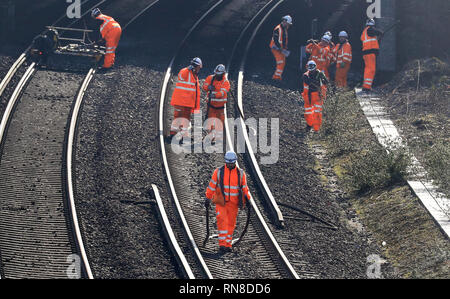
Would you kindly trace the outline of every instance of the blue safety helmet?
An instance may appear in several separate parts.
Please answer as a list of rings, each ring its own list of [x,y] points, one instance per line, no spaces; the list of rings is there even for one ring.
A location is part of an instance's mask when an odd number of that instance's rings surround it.
[[[226,151],[225,158],[225,162],[228,163],[236,163],[237,159],[237,156],[235,152],[233,151],[228,151],[227,153]]]

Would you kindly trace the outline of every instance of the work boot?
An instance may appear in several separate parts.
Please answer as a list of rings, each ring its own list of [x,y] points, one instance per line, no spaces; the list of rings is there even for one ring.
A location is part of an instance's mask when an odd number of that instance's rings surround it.
[[[371,89],[363,88],[362,91],[364,93],[371,93]]]
[[[168,135],[170,136],[165,136],[165,141],[167,144],[171,144],[172,140],[172,139],[174,135]]]
[[[227,253],[228,251],[226,247],[224,246],[220,246],[219,249],[218,253],[222,255],[223,254]]]
[[[313,127],[307,124],[306,126],[306,130],[307,132],[311,131],[311,130]]]
[[[231,253],[233,251],[232,248],[233,247],[225,247],[226,251],[226,252]]]

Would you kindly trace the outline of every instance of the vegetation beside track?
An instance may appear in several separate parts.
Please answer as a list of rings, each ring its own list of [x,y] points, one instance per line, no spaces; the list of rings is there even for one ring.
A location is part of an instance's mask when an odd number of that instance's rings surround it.
[[[330,96],[325,103],[324,126],[320,134],[313,136],[312,142],[320,141],[327,150],[327,155],[338,178],[339,184],[347,196],[348,202],[356,212],[360,221],[371,234],[372,238],[383,248],[383,254],[394,267],[395,274],[404,278],[437,278],[450,277],[450,244],[421,204],[411,191],[403,178],[409,158],[403,151],[395,151],[389,154],[380,146],[367,121],[353,92],[341,92]]]

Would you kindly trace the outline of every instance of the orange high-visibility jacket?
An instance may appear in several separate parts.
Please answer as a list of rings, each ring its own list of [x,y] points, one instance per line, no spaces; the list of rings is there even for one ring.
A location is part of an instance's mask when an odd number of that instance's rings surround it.
[[[271,48],[275,45],[280,46],[278,47],[281,49],[287,49],[288,47],[288,33],[286,29],[285,31],[280,23],[279,25],[278,25],[274,28],[271,42],[270,43],[270,48]],[[277,44],[275,41],[276,36],[278,36],[277,42],[279,43]]]
[[[224,75],[221,81],[215,80],[214,79],[213,85],[215,88],[215,90],[211,92],[211,106],[215,107],[216,108],[223,108],[224,106],[227,102],[227,96],[230,89],[230,84],[225,75]],[[203,90],[208,91],[208,98],[209,100],[210,91],[209,93],[208,88],[211,84],[214,75],[209,75],[204,82],[203,86]]]
[[[337,44],[335,48],[335,49],[337,64],[346,63],[351,63],[352,61],[352,48],[349,42],[345,42],[344,44]]]
[[[193,108],[196,110],[200,108],[200,97],[201,93],[198,78],[189,67],[181,69],[177,78],[177,82],[172,95],[171,102],[171,106],[181,106]]]
[[[319,60],[320,51],[321,47],[317,44],[313,43],[309,43],[306,47],[306,53],[310,54],[310,60],[313,60],[317,64]]]
[[[115,21],[112,17],[102,14],[99,15],[95,18],[104,22],[102,24],[100,27],[100,32],[103,39],[107,39],[105,38],[109,35],[108,34],[112,29],[117,27],[120,28],[120,27],[119,23]]]
[[[309,43],[306,48],[306,52],[311,54],[310,59],[316,62],[317,66],[318,69],[323,71],[323,70],[329,66],[332,60],[333,55],[328,45],[324,46],[322,46],[319,44]]]
[[[370,37],[367,32],[370,27],[371,26],[367,26],[364,30],[361,36],[361,40],[363,45],[363,51],[373,50],[376,49],[376,50],[380,49],[378,38],[376,36]]]
[[[237,173],[238,169],[236,166],[231,172],[225,164],[223,181],[224,187],[225,202],[231,202],[235,204],[239,204],[239,197],[238,199],[239,192],[239,188],[238,177]],[[208,199],[212,199],[216,189],[220,187],[220,168],[216,168],[209,183],[209,185],[206,190],[206,196]],[[240,177],[242,189],[242,194],[250,200],[250,196],[247,184],[245,172],[241,169],[239,169],[240,173]]]

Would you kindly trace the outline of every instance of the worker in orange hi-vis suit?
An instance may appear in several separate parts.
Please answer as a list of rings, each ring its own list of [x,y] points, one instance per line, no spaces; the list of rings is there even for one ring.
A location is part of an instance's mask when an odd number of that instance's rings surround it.
[[[379,39],[383,36],[383,32],[375,28],[375,22],[373,19],[369,19],[366,23],[366,27],[363,32],[361,36],[362,45],[363,51],[363,57],[365,64],[364,74],[363,91],[366,92],[371,92],[376,72],[376,58],[379,53],[380,46],[379,45]]]
[[[200,100],[201,92],[198,78],[198,74],[202,66],[202,62],[200,58],[197,57],[193,59],[188,67],[181,69],[178,74],[176,84],[172,96],[170,104],[174,107],[174,118],[170,130],[170,135],[168,141],[171,142],[172,138],[179,133],[181,133],[181,137],[188,137],[189,135],[188,131],[190,126],[190,122],[192,111],[200,109]]]
[[[107,69],[113,67],[115,60],[115,52],[119,43],[120,37],[121,39],[122,30],[118,22],[115,21],[112,17],[102,14],[98,8],[94,8],[91,13],[91,17],[101,22],[100,28],[100,32],[102,39],[106,41],[106,55],[105,53],[103,68]]]
[[[290,56],[290,51],[288,51],[288,31],[289,27],[293,24],[292,19],[289,15],[282,17],[282,22],[274,28],[272,38],[270,45],[271,50],[276,62],[276,69],[272,79],[281,81],[286,62],[286,57]]]
[[[337,87],[342,88],[347,88],[347,79],[348,73],[350,69],[352,61],[352,48],[348,40],[348,36],[347,32],[343,31],[339,33],[340,43],[336,45],[334,50],[336,57],[336,66],[335,83]]]
[[[213,145],[216,141],[223,140],[223,125],[225,116],[224,111],[224,107],[227,102],[228,96],[230,89],[230,84],[226,76],[226,67],[222,64],[215,66],[214,75],[208,76],[204,82],[203,86],[203,90],[208,92],[207,96],[208,100],[207,107],[207,117],[206,130],[212,134],[211,142]]]
[[[216,168],[206,190],[205,206],[208,210],[211,200],[216,206],[216,215],[218,232],[219,250],[221,254],[232,251],[232,238],[235,228],[238,209],[243,207],[250,198],[245,172],[236,166],[237,157],[236,153],[232,151],[228,151],[225,155],[225,165],[219,168]]]
[[[322,118],[323,102],[326,95],[326,89],[323,88],[329,83],[327,79],[323,72],[317,69],[317,64],[312,60],[308,62],[307,67],[308,71],[303,75],[303,81],[304,87],[303,91],[302,96],[304,100],[304,106],[305,110],[304,114],[307,125],[307,130],[314,128],[315,132],[319,131],[322,124]]]
[[[314,61],[317,65],[317,69],[324,72],[329,80],[329,75],[328,68],[331,63],[333,56],[330,48],[330,44],[331,40],[329,35],[324,35],[319,43],[314,40],[308,40],[308,43],[306,47],[306,52],[310,54],[310,60]]]

